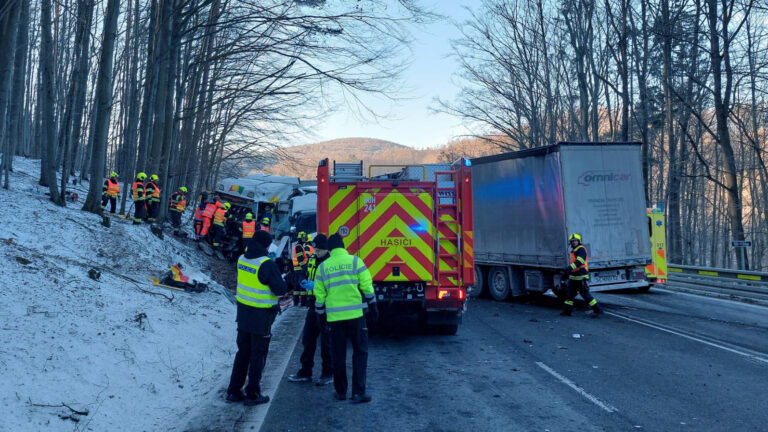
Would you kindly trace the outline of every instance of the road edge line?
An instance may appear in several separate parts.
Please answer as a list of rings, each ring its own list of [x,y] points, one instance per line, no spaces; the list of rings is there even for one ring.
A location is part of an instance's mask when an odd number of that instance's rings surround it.
[[[752,354],[732,348],[694,336],[686,334],[681,331],[675,330],[636,319],[609,311],[605,311],[606,314],[632,322],[672,334],[691,340],[717,348],[755,360],[764,363],[768,364],[768,359],[757,355]]]
[[[609,413],[617,412],[619,410],[614,407],[603,402],[583,389],[567,378],[557,372],[543,362],[537,361],[536,365],[550,374],[564,384],[571,388],[597,406]]]

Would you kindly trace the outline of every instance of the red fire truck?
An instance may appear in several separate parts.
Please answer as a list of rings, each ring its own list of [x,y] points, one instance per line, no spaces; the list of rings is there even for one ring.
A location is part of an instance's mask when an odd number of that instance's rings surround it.
[[[347,251],[362,258],[371,273],[379,307],[384,318],[403,313],[418,313],[424,324],[438,327],[443,334],[455,334],[466,306],[466,288],[474,284],[472,189],[471,164],[466,158],[451,164],[439,164],[396,166],[370,165],[365,176],[362,163],[333,163],[333,173],[329,161],[325,159],[318,165],[318,232],[331,234],[338,233],[343,237]],[[389,173],[373,175],[383,169]]]

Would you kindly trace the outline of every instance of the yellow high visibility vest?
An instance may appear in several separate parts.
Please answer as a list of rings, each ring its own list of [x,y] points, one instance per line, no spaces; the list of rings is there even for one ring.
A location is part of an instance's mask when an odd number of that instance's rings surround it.
[[[237,267],[238,271],[236,300],[245,305],[257,308],[270,308],[275,307],[278,303],[278,297],[270,290],[268,286],[261,283],[258,278],[258,272],[261,265],[270,259],[267,257],[262,257],[253,259],[245,258],[244,255],[239,258]]]

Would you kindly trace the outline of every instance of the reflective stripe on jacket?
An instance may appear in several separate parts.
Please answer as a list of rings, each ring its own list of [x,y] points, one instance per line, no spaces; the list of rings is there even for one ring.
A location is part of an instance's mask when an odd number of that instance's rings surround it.
[[[297,243],[293,249],[292,259],[294,270],[299,270],[308,263],[309,254],[308,256],[306,250],[302,244]]]
[[[243,221],[242,224],[242,237],[248,239],[253,237],[255,233],[256,229],[256,222],[254,221]]]
[[[204,209],[202,213],[202,218],[205,218],[212,219],[214,215],[215,211],[217,207],[214,203],[209,203],[207,204],[206,204]]]
[[[115,181],[112,181],[112,179],[106,179],[104,185],[103,190],[105,194],[111,197],[116,197],[120,194],[119,182]]]
[[[173,193],[170,202],[170,210],[175,211],[183,212],[186,207],[186,198],[182,191],[177,191]]]
[[[344,248],[338,248],[330,251],[330,257],[320,264],[316,275],[314,293],[316,300],[315,308],[318,314],[326,313],[328,322],[356,319],[363,316],[363,310],[367,307],[367,303],[376,302],[371,275],[360,257],[349,255]]]
[[[159,201],[161,192],[159,187],[152,181],[151,181],[146,184],[146,192],[147,198],[151,201]]]
[[[132,185],[132,199],[135,201],[143,201],[145,198],[145,189],[144,185],[141,181],[135,180]]]
[[[213,223],[216,225],[223,226],[226,220],[226,216],[227,210],[222,207],[220,207],[215,210],[213,219]]]
[[[258,275],[260,266],[270,258],[263,257],[252,259],[245,258],[244,255],[239,258],[237,267],[238,271],[236,300],[245,305],[257,308],[270,308],[275,307],[278,303],[278,297],[270,290],[268,286],[260,282]]]
[[[588,253],[586,249],[583,245],[579,245],[570,253],[570,267],[571,271],[569,278],[573,280],[580,280],[589,279]]]

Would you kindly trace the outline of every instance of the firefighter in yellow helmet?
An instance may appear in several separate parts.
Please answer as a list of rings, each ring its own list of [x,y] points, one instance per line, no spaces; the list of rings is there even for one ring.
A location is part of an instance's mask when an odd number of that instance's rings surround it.
[[[216,249],[221,246],[222,237],[226,234],[226,225],[230,216],[228,212],[231,207],[231,203],[224,202],[221,207],[217,207],[214,213],[212,228],[214,229],[213,233],[213,245]]]
[[[114,214],[116,211],[116,201],[120,194],[120,188],[118,180],[118,174],[115,172],[111,172],[110,177],[105,180],[103,187],[103,192],[101,206],[103,211],[106,207],[108,201],[110,205],[110,213]]]
[[[159,177],[155,174],[150,176],[150,181],[146,183],[145,189],[146,191],[147,213],[147,221],[151,223],[155,221],[158,215],[161,191],[158,185]]]
[[[169,205],[170,217],[172,223],[174,236],[180,236],[182,235],[180,231],[182,213],[186,210],[187,198],[186,194],[188,190],[185,186],[181,186],[177,191],[172,194]]]
[[[141,224],[146,216],[146,198],[144,181],[147,177],[145,173],[141,172],[137,174],[135,181],[132,184],[132,198],[134,202],[134,209],[133,224]]]
[[[598,304],[596,299],[590,294],[588,284],[589,276],[588,253],[587,249],[582,243],[582,239],[581,235],[577,233],[570,234],[569,240],[572,251],[570,255],[570,262],[568,270],[568,281],[563,308],[561,315],[570,317],[574,306],[573,299],[579,293],[593,310],[592,318],[597,318],[602,311]]]

